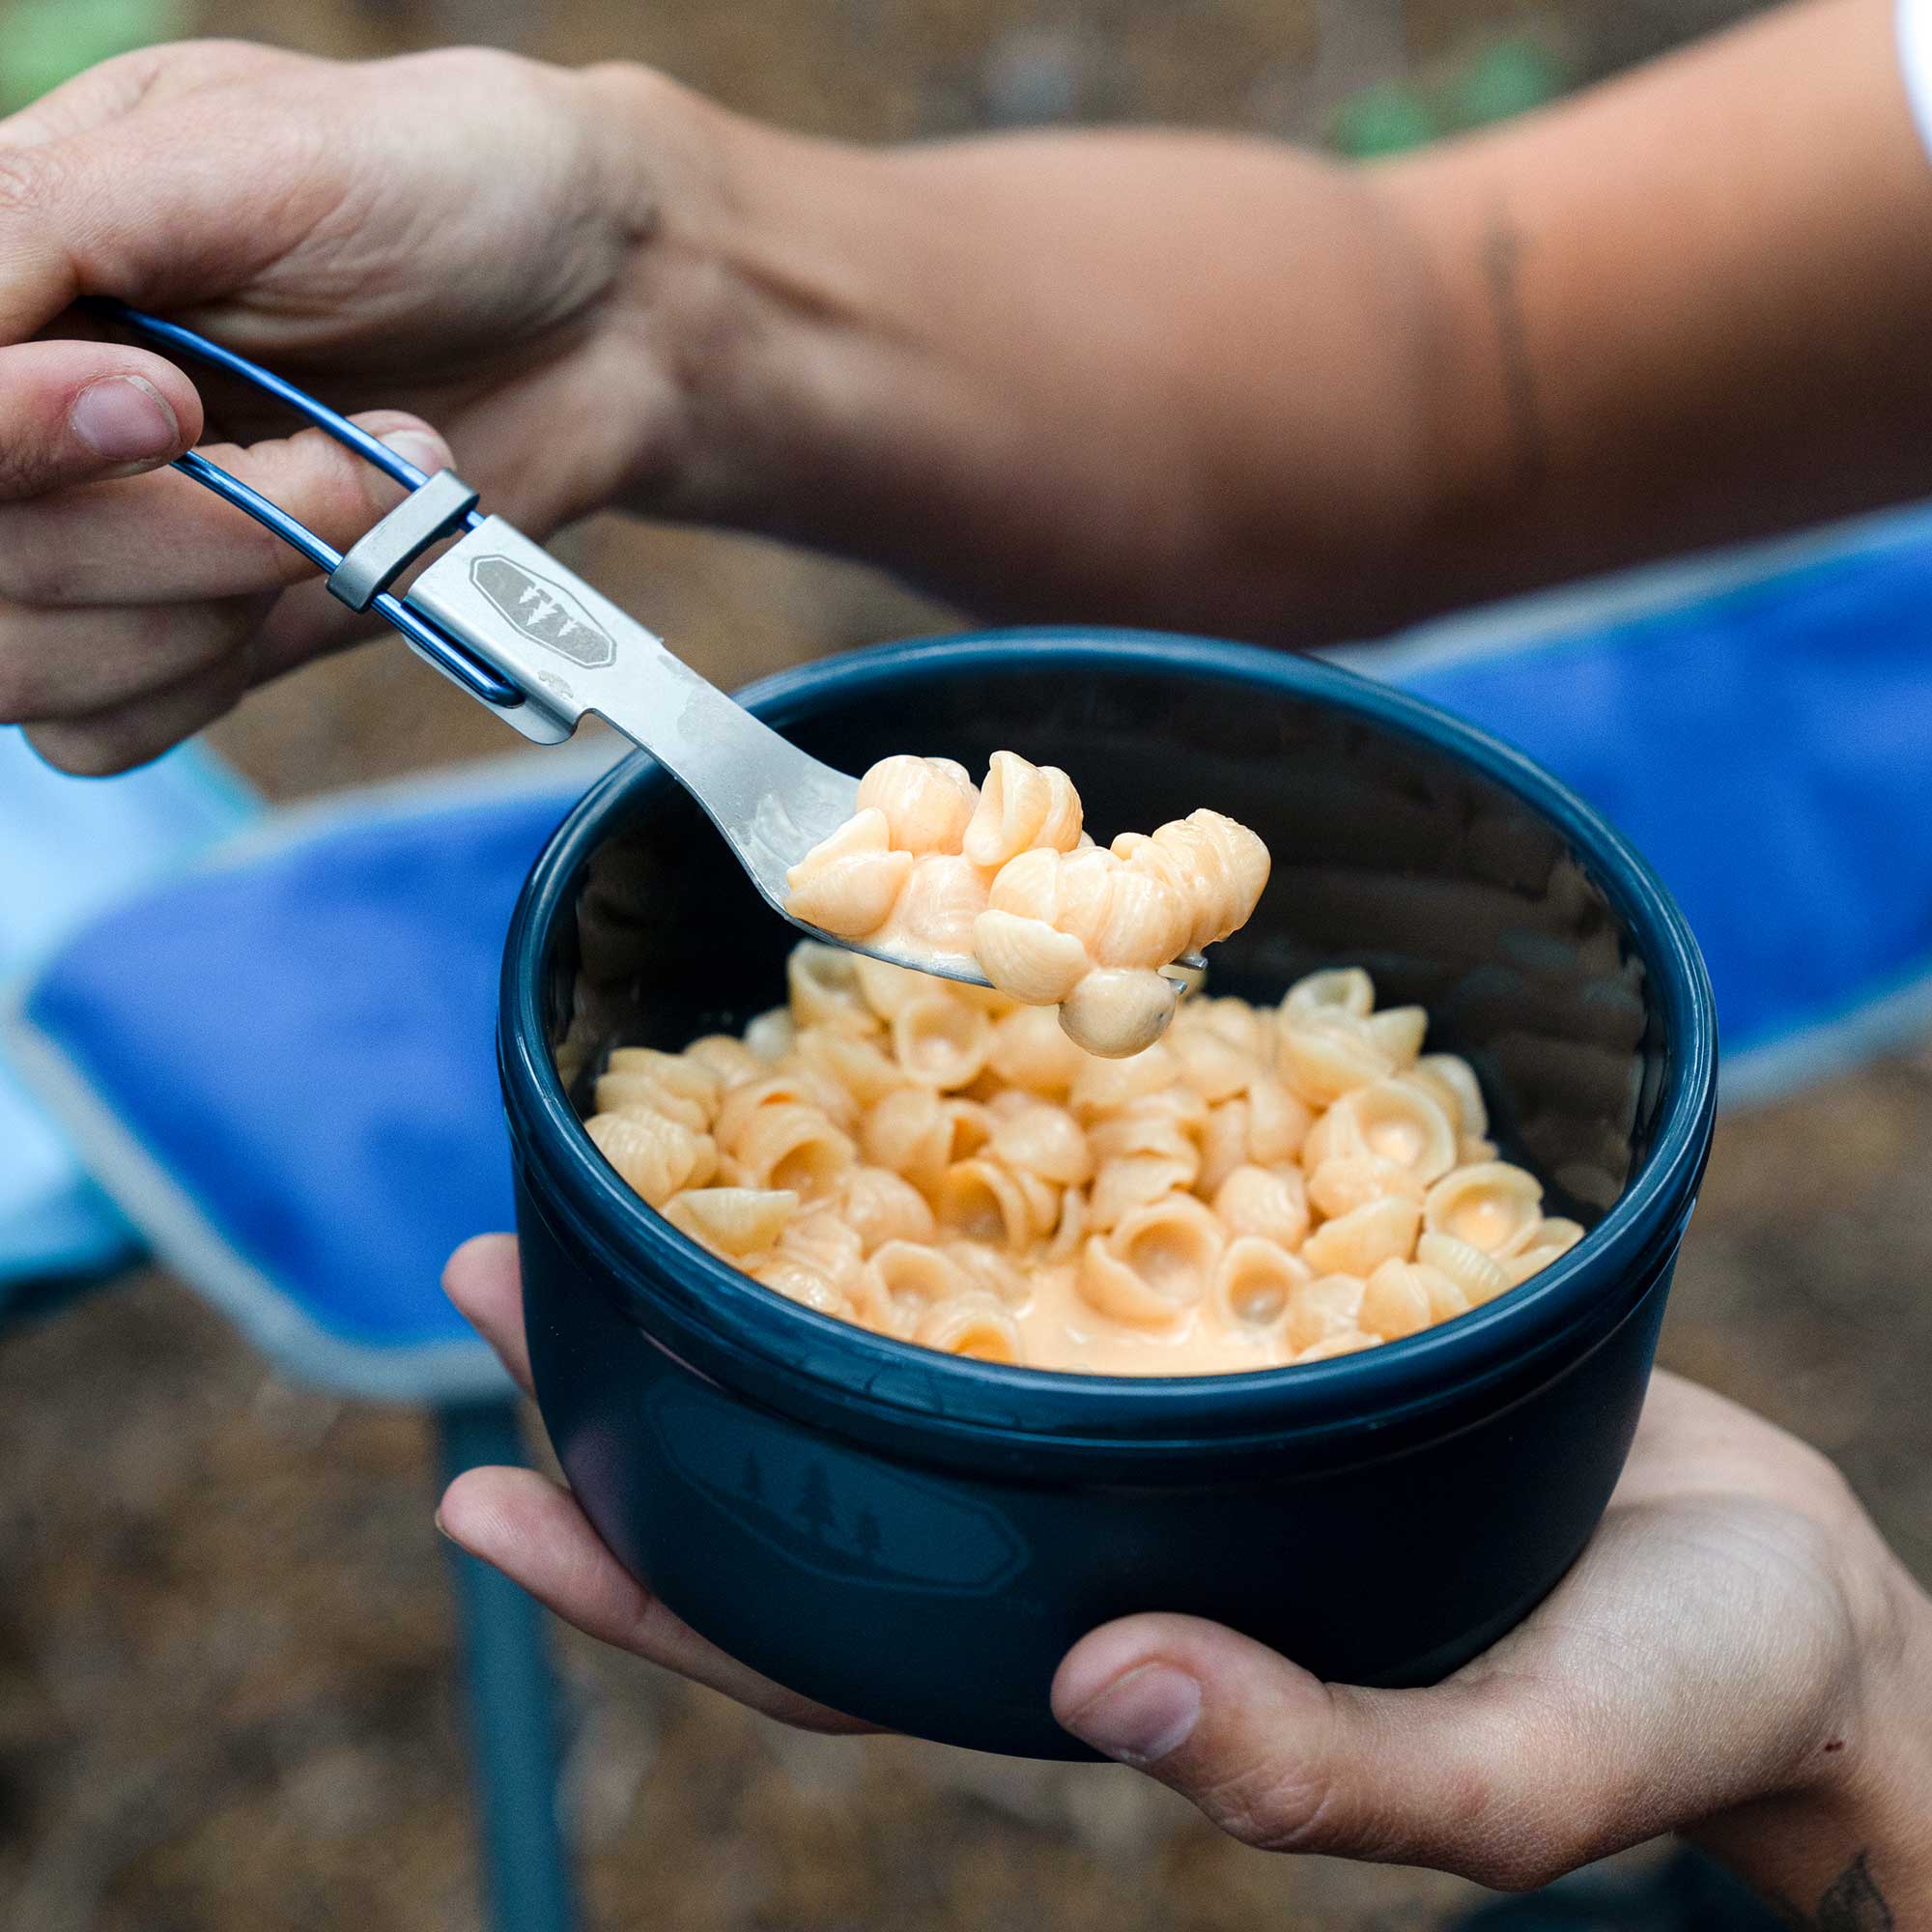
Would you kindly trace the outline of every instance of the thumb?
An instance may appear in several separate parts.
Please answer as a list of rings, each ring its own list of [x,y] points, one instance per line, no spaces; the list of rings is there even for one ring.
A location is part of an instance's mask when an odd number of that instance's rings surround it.
[[[194,444],[202,428],[202,406],[192,382],[172,364],[144,351],[90,342],[34,342],[0,350],[0,501],[16,500],[93,481],[135,474],[169,463]]]
[[[1063,1662],[1051,1690],[1054,1714],[1063,1726],[1105,1755],[1134,1766],[1181,1793],[1230,1834],[1261,1848],[1429,1866],[1508,1890],[1541,1885],[1600,1854],[1592,1835],[1596,1801],[1582,1779],[1569,1786],[1536,1760],[1548,1754],[1509,1695],[1453,1683],[1428,1690],[1384,1691],[1327,1685],[1251,1639],[1208,1622],[1178,1615],[1142,1615],[1091,1633]],[[1545,1711],[1543,1726],[1562,1726],[1562,1714]]]

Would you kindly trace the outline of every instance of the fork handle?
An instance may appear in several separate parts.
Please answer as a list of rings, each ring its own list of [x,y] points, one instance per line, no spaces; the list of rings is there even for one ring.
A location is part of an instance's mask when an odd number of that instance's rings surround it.
[[[491,516],[435,561],[411,586],[408,599],[524,694],[526,703],[567,736],[585,714],[593,712],[659,759],[693,794],[742,853],[754,828],[767,829],[776,804],[818,817],[814,798],[832,781],[849,790],[852,781],[817,763],[670,653],[659,638],[500,518]],[[841,792],[826,805],[834,823],[850,808]]]

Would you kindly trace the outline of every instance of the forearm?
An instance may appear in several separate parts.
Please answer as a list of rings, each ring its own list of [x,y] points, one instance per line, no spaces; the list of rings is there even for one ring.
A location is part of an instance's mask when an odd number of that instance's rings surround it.
[[[1932,175],[1899,78],[1890,0],[1827,0],[1781,11],[1540,116],[1386,168],[1380,179],[1434,262],[1461,362],[1440,389],[1456,412],[1442,438],[1452,457],[1429,559],[1447,596],[1460,600],[1893,501],[1932,486]]]
[[[711,291],[702,353],[686,365],[687,428],[643,476],[637,507],[739,525],[878,562],[986,614],[1046,620],[1159,621],[1301,642],[1355,625],[1388,589],[1388,561],[1415,538],[1435,464],[1426,388],[1435,362],[1428,269],[1395,216],[1356,172],[1266,142],[1150,132],[1000,137],[912,149],[867,150],[799,139],[697,104],[713,162],[681,260]]]
[[[1374,170],[1348,169],[1268,142],[1170,133],[1041,134],[878,152],[800,139],[695,104],[704,194],[665,204],[687,283],[706,289],[705,320],[683,362],[685,428],[639,481],[639,505],[739,524],[880,562],[990,615],[1162,622],[1295,643],[1377,630],[1429,611],[1588,570],[1894,499],[1932,483],[1932,359],[1920,351],[1932,306],[1932,179],[1897,78],[1888,0],[1828,0],[1761,23],[1512,127]]]

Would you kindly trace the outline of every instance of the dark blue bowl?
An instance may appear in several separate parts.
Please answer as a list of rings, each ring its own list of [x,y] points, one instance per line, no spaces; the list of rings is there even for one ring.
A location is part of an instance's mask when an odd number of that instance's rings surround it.
[[[582,801],[538,861],[511,924],[503,982],[499,1055],[516,1164],[526,1317],[539,1403],[564,1469],[600,1535],[677,1613],[728,1652],[800,1692],[883,1724],[968,1747],[1047,1757],[1087,1756],[1050,1719],[1047,1687],[1064,1651],[1089,1628],[1132,1610],[1179,1610],[1230,1622],[1330,1679],[1390,1686],[1434,1681],[1495,1640],[1550,1590],[1592,1533],[1629,1451],[1675,1257],[1711,1140],[1716,1051],[1712,998],[1693,938],[1644,863],[1586,806],[1511,750],[1429,706],[1325,666],[1254,648],[1148,635],[1020,631],[855,654],[766,681],[747,700],[818,755],[849,771],[899,750],[950,755],[978,770],[1003,745],[1071,771],[1099,828],[1148,827],[1206,803],[1255,826],[1274,852],[1275,872],[1253,923],[1215,952],[1216,986],[1264,1000],[1321,964],[1365,964],[1384,1000],[1427,1005],[1434,1046],[1465,1054],[1481,1073],[1504,1152],[1533,1167],[1589,1236],[1525,1287],[1429,1333],[1321,1365],[1223,1377],[1116,1378],[1010,1368],[938,1355],[803,1310],[716,1262],[642,1206],[597,1154],[578,1118],[601,1053],[613,1042],[675,1047],[776,1003],[791,931],[764,908],[689,798],[645,757],[625,762]]]

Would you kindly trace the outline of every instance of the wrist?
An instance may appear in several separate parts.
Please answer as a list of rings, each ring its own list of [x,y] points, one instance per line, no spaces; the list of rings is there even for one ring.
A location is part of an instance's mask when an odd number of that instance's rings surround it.
[[[877,189],[880,156],[860,149],[800,136],[741,117],[647,68],[609,64],[581,75],[604,137],[605,218],[623,238],[629,260],[614,288],[606,324],[621,338],[621,391],[639,394],[634,451],[617,498],[631,510],[810,538],[821,536],[798,507],[817,501],[825,483],[824,336],[847,320],[853,231],[863,232],[865,203]]]
[[[1788,1785],[1691,1827],[1685,1835],[1729,1865],[1761,1894],[1779,1903],[1803,1926],[1932,1926],[1932,1603],[1889,1553],[1854,1625],[1855,1678],[1822,1736],[1805,1740]]]

